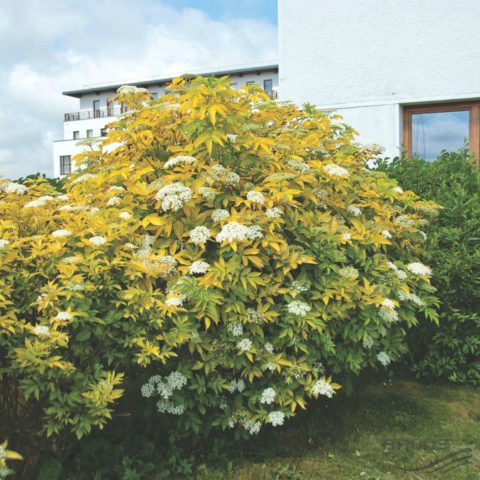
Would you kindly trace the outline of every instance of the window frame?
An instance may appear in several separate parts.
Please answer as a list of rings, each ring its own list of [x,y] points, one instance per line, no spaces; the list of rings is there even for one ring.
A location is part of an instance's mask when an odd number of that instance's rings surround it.
[[[444,103],[438,103],[407,105],[403,105],[403,145],[405,154],[408,159],[412,158],[412,116],[415,114],[441,113],[446,112],[465,111],[469,111],[469,137],[468,142],[470,151],[478,160],[480,157],[480,100],[473,100],[469,101],[460,101]]]
[[[86,138],[94,138],[93,129],[87,129],[86,132]]]
[[[71,155],[61,155],[59,156],[60,164],[60,175],[68,175],[72,173],[72,168]],[[68,171],[66,171],[67,169],[67,165],[68,167]]]
[[[73,131],[73,139],[75,140],[79,140],[80,138],[80,131]]]

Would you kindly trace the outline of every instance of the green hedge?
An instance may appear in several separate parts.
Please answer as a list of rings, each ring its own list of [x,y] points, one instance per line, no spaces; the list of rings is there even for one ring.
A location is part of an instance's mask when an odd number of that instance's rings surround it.
[[[410,342],[415,371],[422,376],[449,380],[461,383],[479,386],[480,381],[480,170],[466,149],[458,152],[443,152],[435,162],[429,162],[419,159],[408,160],[397,158],[378,162],[376,167],[396,179],[406,189],[412,190],[425,199],[439,203],[443,208],[437,218],[433,219],[425,231],[426,236],[427,263],[433,267],[433,283],[438,290],[437,294],[441,301],[440,328],[432,327],[431,322],[424,322],[412,332]]]

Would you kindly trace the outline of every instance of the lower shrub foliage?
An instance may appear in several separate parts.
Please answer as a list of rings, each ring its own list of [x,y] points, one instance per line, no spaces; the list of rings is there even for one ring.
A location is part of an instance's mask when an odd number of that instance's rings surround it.
[[[424,198],[436,202],[443,207],[425,229],[427,238],[425,246],[428,264],[433,268],[433,284],[441,301],[439,330],[427,322],[412,330],[410,336],[416,371],[419,375],[442,379],[480,387],[480,171],[475,159],[471,159],[467,149],[458,152],[443,152],[435,162],[428,162],[418,159],[406,160],[397,158],[390,162],[385,161],[379,162],[378,168],[397,180],[405,188],[411,189]]]

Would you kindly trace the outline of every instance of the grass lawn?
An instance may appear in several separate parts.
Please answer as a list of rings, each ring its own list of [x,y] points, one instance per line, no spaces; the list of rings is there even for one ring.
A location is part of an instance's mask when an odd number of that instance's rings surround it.
[[[231,454],[232,461],[226,470],[209,465],[201,465],[199,473],[188,478],[199,480],[230,479],[234,480],[345,479],[381,480],[400,479],[480,479],[480,390],[455,386],[423,385],[413,381],[397,381],[389,385],[369,386],[350,398],[337,399],[326,407],[318,404],[307,413],[299,415],[281,428],[269,429],[242,448]],[[433,467],[420,469],[438,459],[442,460]],[[442,469],[434,473],[430,471],[437,467]],[[457,466],[468,461],[469,465]],[[413,467],[421,470],[410,471]]]

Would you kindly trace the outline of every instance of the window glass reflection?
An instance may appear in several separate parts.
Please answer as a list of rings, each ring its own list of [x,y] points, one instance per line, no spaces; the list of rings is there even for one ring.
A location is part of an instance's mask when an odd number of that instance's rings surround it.
[[[418,156],[428,161],[433,161],[438,157],[442,150],[455,151],[463,147],[465,142],[469,140],[469,135],[470,111],[452,111],[450,112],[436,112],[430,113],[412,114],[412,156]]]

